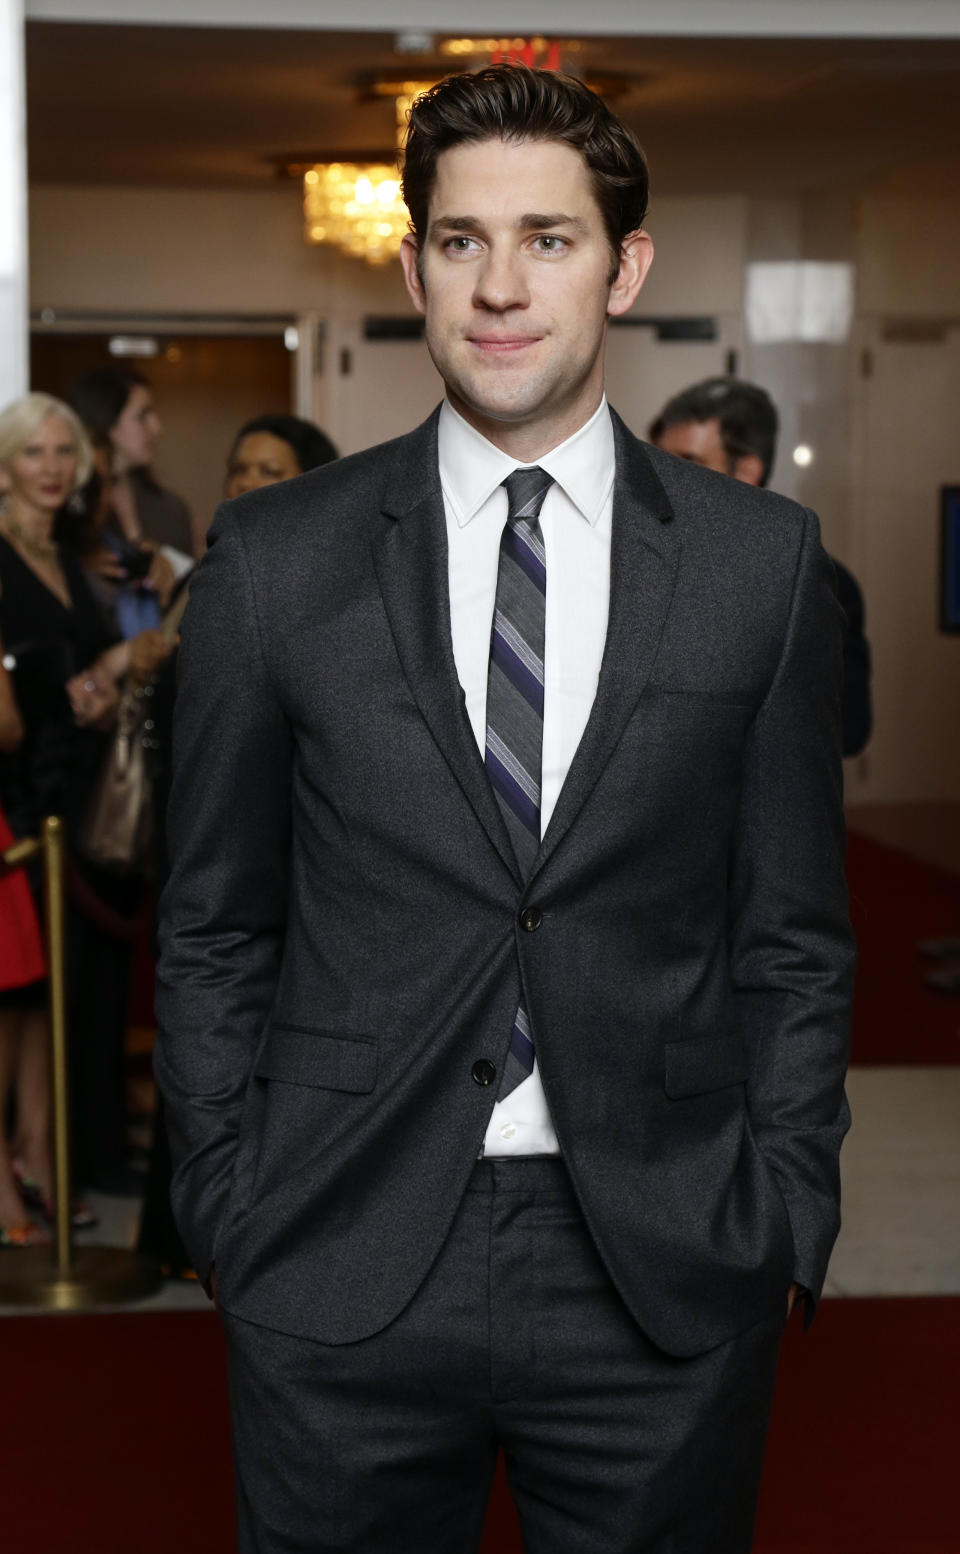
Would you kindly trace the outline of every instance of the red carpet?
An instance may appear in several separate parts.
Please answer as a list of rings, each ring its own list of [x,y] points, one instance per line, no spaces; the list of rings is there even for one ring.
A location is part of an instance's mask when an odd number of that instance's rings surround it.
[[[0,1535],[5,1549],[33,1554],[233,1554],[230,1470],[222,1342],[217,1321],[207,1313],[0,1319],[0,1361],[4,1383],[2,1453],[4,1491]],[[960,1501],[957,1494],[956,1426],[960,1361],[960,1299],[826,1301],[809,1335],[792,1322],[785,1343],[754,1554],[956,1554],[960,1546]],[[521,1554],[515,1518],[500,1480],[488,1520],[482,1554]]]
[[[923,985],[923,974],[935,963],[923,961],[915,949],[918,939],[960,936],[960,878],[851,832],[848,845],[847,870],[851,901],[851,916],[858,940],[860,955],[854,1007],[852,1061],[858,1064],[955,1064],[960,1062],[960,998],[935,993]]]

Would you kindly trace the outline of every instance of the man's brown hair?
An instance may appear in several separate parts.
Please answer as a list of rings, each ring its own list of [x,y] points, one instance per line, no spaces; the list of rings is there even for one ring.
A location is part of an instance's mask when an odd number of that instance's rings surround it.
[[[619,268],[622,239],[641,227],[647,208],[649,181],[644,155],[632,133],[585,84],[576,79],[515,64],[506,64],[445,78],[415,101],[410,114],[401,187],[421,254],[427,237],[429,205],[439,154],[455,146],[495,139],[514,142],[542,140],[564,143],[581,153],[588,169],[614,261],[613,278]]]

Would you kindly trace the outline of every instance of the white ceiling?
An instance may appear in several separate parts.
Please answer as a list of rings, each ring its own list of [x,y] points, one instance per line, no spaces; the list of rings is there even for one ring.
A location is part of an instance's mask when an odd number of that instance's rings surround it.
[[[50,183],[253,185],[270,181],[283,158],[389,152],[393,130],[392,104],[363,90],[376,75],[438,76],[450,65],[436,50],[421,56],[396,54],[393,33],[93,25],[33,21],[27,25],[28,138],[31,180]],[[568,57],[568,66],[589,77],[620,76],[624,89],[613,104],[636,130],[650,157],[655,193],[726,192],[769,194],[871,188],[879,191],[960,194],[960,41],[636,37],[584,38],[582,52]]]
[[[955,37],[960,35],[960,8],[955,0],[593,0],[587,13],[581,0],[485,0],[482,9],[464,0],[403,0],[399,11],[395,0],[300,0],[272,0],[268,9],[261,0],[25,0],[24,10],[29,19],[169,25],[345,30],[423,27],[436,32],[477,30],[596,34],[692,35],[748,37]]]

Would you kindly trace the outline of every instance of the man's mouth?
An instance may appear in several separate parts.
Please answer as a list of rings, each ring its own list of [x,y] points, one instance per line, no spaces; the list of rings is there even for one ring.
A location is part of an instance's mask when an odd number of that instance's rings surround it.
[[[481,335],[468,336],[469,342],[483,352],[491,355],[506,354],[520,351],[538,342],[540,337],[527,336]]]

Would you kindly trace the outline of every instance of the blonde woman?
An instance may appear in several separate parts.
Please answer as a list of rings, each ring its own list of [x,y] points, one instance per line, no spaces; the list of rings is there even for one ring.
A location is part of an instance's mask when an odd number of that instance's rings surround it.
[[[33,392],[0,411],[0,634],[22,724],[22,737],[14,748],[0,749],[0,801],[14,835],[36,834],[45,814],[64,815],[69,839],[82,817],[103,755],[104,736],[118,701],[117,682],[128,666],[131,644],[115,642],[77,556],[52,538],[56,514],[88,478],[93,460],[86,432],[71,408],[50,396]],[[108,930],[118,914],[132,913],[139,884],[98,880],[88,869],[79,882],[88,910],[71,910],[71,1025],[74,1090],[74,1127],[79,1169],[87,1174],[84,1156],[103,1147],[112,1166],[122,1162],[124,1125],[120,1047],[130,947]],[[51,1193],[46,1046],[45,983],[40,981],[0,993],[0,1090],[17,1089],[17,1131],[13,1163],[0,1149],[0,1226],[16,1227],[10,1177],[19,1176],[19,1197],[48,1217]],[[90,903],[107,908],[98,921],[90,921]],[[74,1220],[90,1221],[89,1211],[78,1209]]]
[[[107,646],[96,610],[85,611],[87,593],[50,538],[56,513],[89,471],[90,453],[85,435],[72,413],[47,396],[29,394],[0,413],[0,621],[5,671],[12,670],[18,727],[3,744],[0,756],[0,797],[14,835],[35,833],[44,813],[61,812],[77,764],[73,738],[77,730],[65,684],[76,670],[88,667]],[[45,979],[40,974],[28,982],[0,991],[0,1098],[4,1119],[11,1090],[16,1094],[16,1159],[12,1158],[5,1136],[0,1143],[0,1245],[15,1247],[34,1244],[47,1233],[25,1216],[23,1194],[43,1207],[52,1195]],[[99,689],[90,669],[89,712],[98,696],[100,715],[105,714],[110,697],[105,684]]]

